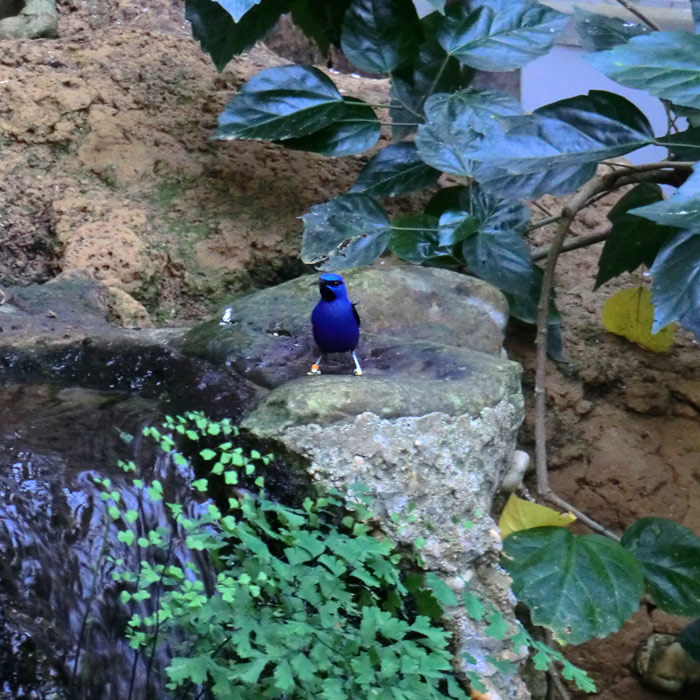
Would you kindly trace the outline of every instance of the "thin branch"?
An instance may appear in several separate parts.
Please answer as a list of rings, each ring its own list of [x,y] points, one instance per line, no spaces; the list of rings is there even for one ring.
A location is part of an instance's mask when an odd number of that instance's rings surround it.
[[[610,231],[607,231],[578,238],[562,245],[560,253],[568,252],[585,247],[606,240],[609,235]],[[533,251],[531,260],[535,261],[546,258],[550,250],[550,246],[544,246]]]
[[[556,222],[560,220],[561,216],[560,213],[556,215],[552,215],[545,218],[540,219],[532,223],[528,228],[528,232],[532,231]]]
[[[548,670],[549,677],[561,700],[571,700],[571,697],[562,680],[561,679],[557,670],[551,667]]]
[[[655,23],[643,14],[640,10],[635,7],[627,0],[616,0],[617,2],[635,16],[643,23],[648,27],[654,31],[661,31],[661,28]]]

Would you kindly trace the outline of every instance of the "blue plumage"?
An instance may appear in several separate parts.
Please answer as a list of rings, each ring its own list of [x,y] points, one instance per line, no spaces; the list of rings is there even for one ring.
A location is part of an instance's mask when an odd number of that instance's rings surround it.
[[[343,278],[339,275],[334,273],[324,273],[319,280],[319,287],[321,299],[314,308],[311,316],[313,335],[317,345],[322,354],[312,366],[308,374],[320,374],[319,365],[323,354],[330,353],[351,352],[355,363],[355,375],[361,375],[362,371],[354,351],[359,340],[360,319],[354,305],[349,299]]]

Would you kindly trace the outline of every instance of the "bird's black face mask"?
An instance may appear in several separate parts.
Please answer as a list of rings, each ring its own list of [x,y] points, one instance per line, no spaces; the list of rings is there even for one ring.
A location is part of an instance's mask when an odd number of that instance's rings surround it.
[[[334,284],[328,281],[320,280],[319,283],[320,294],[323,300],[328,302],[332,301],[337,297],[333,289],[334,286],[338,286],[338,283]]]

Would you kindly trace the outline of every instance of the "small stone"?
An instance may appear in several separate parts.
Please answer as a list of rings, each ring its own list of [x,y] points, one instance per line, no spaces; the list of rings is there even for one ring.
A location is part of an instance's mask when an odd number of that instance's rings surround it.
[[[660,415],[667,413],[670,402],[670,392],[666,387],[655,384],[643,382],[630,382],[626,387],[624,396],[625,404],[630,410],[641,414]]]

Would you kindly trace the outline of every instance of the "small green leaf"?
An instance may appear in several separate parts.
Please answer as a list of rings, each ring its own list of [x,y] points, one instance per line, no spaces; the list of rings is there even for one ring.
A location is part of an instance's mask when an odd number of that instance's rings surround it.
[[[622,538],[622,544],[641,562],[644,572],[647,588],[655,604],[668,613],[684,616],[700,616],[700,540],[688,529],[670,520],[659,518],[645,518],[635,522],[625,532]]]
[[[217,454],[214,450],[208,449],[202,449],[199,454],[206,461],[210,461],[215,458]]]
[[[432,572],[427,572],[425,579],[427,584],[432,591],[436,599],[444,606],[456,606],[458,601],[452,589],[440,578]]]
[[[342,97],[331,80],[318,69],[308,66],[289,65],[262,70],[240,88],[238,94],[229,101],[219,118],[219,127],[213,139],[240,139],[277,140],[303,136],[317,131],[329,125],[342,115],[345,105]]]
[[[202,492],[206,492],[208,486],[208,482],[206,478],[202,478],[192,482],[192,486],[198,491]]]

